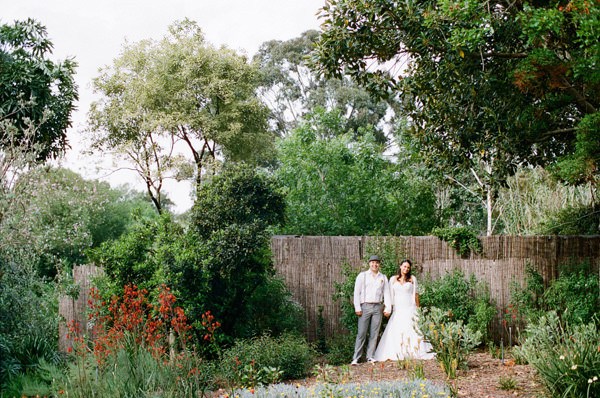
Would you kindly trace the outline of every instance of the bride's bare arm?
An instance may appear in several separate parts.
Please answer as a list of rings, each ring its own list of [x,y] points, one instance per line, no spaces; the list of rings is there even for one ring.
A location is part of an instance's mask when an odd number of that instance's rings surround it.
[[[420,300],[418,290],[418,286],[416,278],[413,276],[412,275],[412,280],[414,287],[414,292],[415,303],[417,307],[420,307]]]

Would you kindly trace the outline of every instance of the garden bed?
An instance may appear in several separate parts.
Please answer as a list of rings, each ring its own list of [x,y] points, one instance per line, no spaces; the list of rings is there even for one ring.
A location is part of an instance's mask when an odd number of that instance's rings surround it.
[[[469,369],[459,373],[456,383],[459,397],[487,398],[522,397],[540,397],[544,390],[535,374],[535,370],[527,365],[516,365],[513,360],[505,360],[503,365],[501,359],[496,359],[486,352],[476,352],[469,357]],[[389,361],[384,363],[378,363],[374,365],[365,363],[351,368],[352,381],[364,382],[371,380],[390,380],[406,378],[410,376],[409,370],[399,368],[398,363]],[[446,377],[436,360],[423,361],[423,367],[425,378],[432,381],[445,381]],[[512,380],[517,388],[505,391],[501,388],[502,380],[506,385],[508,380]]]
[[[503,364],[501,360],[494,358],[487,352],[479,351],[469,357],[469,370],[461,371],[455,382],[455,386],[458,390],[458,397],[479,398],[504,398],[513,397],[536,398],[544,396],[544,390],[536,376],[534,369],[528,365],[516,365],[512,359],[506,359]],[[361,383],[407,379],[411,377],[411,370],[401,369],[397,362],[388,361],[388,362],[372,364],[362,363],[356,366],[346,367],[335,367],[328,372],[333,380],[348,383]],[[446,382],[446,377],[436,360],[423,361],[423,371],[426,379],[436,383],[442,383]],[[304,379],[285,382],[305,386],[310,386],[319,382],[316,376]],[[513,384],[515,388],[505,389]],[[221,393],[214,396],[219,397],[225,395]]]

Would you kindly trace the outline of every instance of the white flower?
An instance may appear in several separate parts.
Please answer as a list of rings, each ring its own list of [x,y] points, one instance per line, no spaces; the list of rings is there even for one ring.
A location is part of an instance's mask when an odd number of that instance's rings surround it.
[[[571,366],[571,370],[576,370],[578,366],[575,364]]]
[[[565,359],[564,355],[562,355],[558,358],[561,360],[564,360]]]

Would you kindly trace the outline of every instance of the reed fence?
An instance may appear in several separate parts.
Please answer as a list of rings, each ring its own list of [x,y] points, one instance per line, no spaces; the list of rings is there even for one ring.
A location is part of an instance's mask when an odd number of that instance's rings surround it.
[[[594,271],[600,273],[600,236],[502,236],[480,237],[482,248],[481,254],[473,253],[463,258],[450,246],[436,237],[427,236],[389,237],[295,236],[273,236],[271,246],[275,269],[284,279],[293,296],[305,308],[306,326],[306,335],[311,341],[317,338],[319,307],[323,306],[324,332],[326,338],[344,331],[340,322],[341,312],[340,303],[333,298],[336,283],[343,282],[342,266],[345,262],[356,269],[366,269],[366,258],[373,253],[369,249],[383,243],[393,246],[400,257],[410,258],[418,273],[436,279],[455,269],[461,270],[468,277],[473,274],[478,281],[485,282],[490,290],[491,297],[497,305],[497,321],[491,328],[492,336],[497,339],[504,337],[508,341],[501,323],[502,311],[510,302],[510,288],[512,281],[524,285],[527,265],[531,266],[542,275],[546,284],[558,276],[559,267],[589,261]],[[80,287],[77,297],[62,296],[59,301],[59,313],[62,317],[59,333],[59,347],[65,352],[73,342],[67,338],[67,324],[78,324],[82,335],[88,327],[87,312],[90,289],[93,278],[101,273],[102,269],[92,265],[75,266],[73,272],[74,282]]]
[[[542,275],[546,284],[557,276],[559,267],[589,261],[596,272],[600,272],[600,236],[502,236],[480,237],[482,248],[481,254],[473,253],[464,258],[445,242],[433,236],[407,236],[378,238],[372,237],[298,236],[274,236],[271,241],[274,264],[277,271],[284,279],[294,298],[302,305],[306,312],[307,337],[313,341],[317,337],[319,307],[323,306],[324,332],[326,337],[342,332],[340,303],[333,298],[336,283],[343,282],[342,266],[345,262],[357,269],[367,269],[366,258],[374,252],[368,252],[369,247],[376,247],[376,240],[384,240],[395,248],[402,257],[410,258],[419,274],[435,279],[455,269],[461,270],[467,277],[474,275],[477,280],[487,284],[498,311],[496,321],[491,327],[491,336],[497,340],[501,338],[508,342],[506,331],[501,323],[503,309],[509,304],[511,283],[516,282],[524,286],[527,265],[531,266]]]

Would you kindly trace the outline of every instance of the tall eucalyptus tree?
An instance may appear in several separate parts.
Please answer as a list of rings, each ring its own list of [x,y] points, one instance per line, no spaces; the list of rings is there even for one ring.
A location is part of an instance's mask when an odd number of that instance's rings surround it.
[[[104,68],[94,82],[94,88],[102,97],[92,105],[89,118],[95,148],[113,150],[125,156],[144,180],[157,209],[161,211],[160,192],[165,178],[187,178],[191,174],[181,155],[187,152],[197,184],[201,183],[202,175],[211,164],[221,159],[256,161],[270,155],[272,137],[267,128],[268,110],[256,96],[257,72],[246,58],[225,47],[217,48],[207,43],[201,30],[194,21],[185,20],[171,25],[168,34],[160,41],[146,40],[126,46],[112,66]]]

